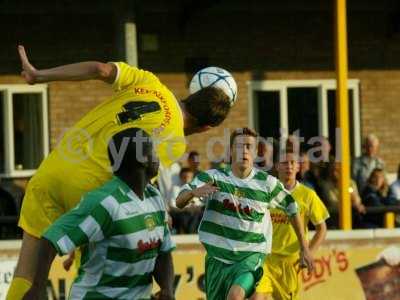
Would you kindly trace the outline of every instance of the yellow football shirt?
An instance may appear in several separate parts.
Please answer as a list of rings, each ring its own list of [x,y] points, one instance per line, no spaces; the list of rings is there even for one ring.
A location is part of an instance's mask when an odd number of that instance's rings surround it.
[[[304,225],[304,230],[307,236],[308,229],[306,228],[310,220],[315,226],[325,221],[330,216],[325,206],[314,191],[302,184],[297,182],[295,187],[290,193],[297,203],[300,217]],[[300,248],[296,234],[286,214],[278,209],[271,209],[270,211],[273,227],[273,232],[272,253],[282,255],[293,255],[299,252]]]
[[[82,194],[95,188],[111,178],[111,172],[107,149],[108,143],[112,135],[118,132],[131,127],[140,127],[151,136],[156,145],[156,150],[162,164],[167,166],[179,159],[184,153],[185,147],[183,116],[178,103],[171,91],[159,81],[155,74],[119,62],[115,64],[118,70],[116,79],[112,86],[115,93],[111,98],[96,107],[88,113],[70,129],[66,133],[58,145],[43,162],[32,180],[31,184],[46,189],[49,197],[55,201],[62,210],[67,211],[75,206]],[[142,118],[133,121],[120,118],[121,114],[129,109],[129,103],[138,101],[149,102],[157,102],[162,110],[144,114]]]

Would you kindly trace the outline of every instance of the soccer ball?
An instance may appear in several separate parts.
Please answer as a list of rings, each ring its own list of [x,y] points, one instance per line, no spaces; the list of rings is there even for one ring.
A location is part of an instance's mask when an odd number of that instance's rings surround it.
[[[217,67],[209,67],[202,69],[195,74],[192,79],[189,87],[191,95],[196,92],[205,87],[212,86],[218,87],[224,91],[229,97],[231,106],[236,102],[237,96],[237,86],[235,81],[231,74],[227,71],[221,68]]]

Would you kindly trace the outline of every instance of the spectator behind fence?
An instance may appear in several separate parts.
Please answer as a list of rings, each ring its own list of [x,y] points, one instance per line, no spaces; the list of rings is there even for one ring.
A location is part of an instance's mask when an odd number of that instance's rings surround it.
[[[158,187],[164,201],[167,207],[170,202],[175,199],[176,188],[179,190],[180,186],[180,181],[179,174],[182,167],[176,162],[170,166],[166,167],[160,164],[159,173],[157,180]]]
[[[225,161],[221,160],[215,160],[210,162],[210,166],[209,169],[214,169],[225,168],[226,166],[226,165]]]
[[[197,198],[193,198],[191,205],[189,205],[183,210],[176,208],[176,199],[179,194],[181,187],[187,183],[191,182],[194,176],[194,174],[190,168],[186,167],[182,168],[179,174],[180,182],[179,186],[174,188],[173,196],[169,204],[170,212],[173,221],[172,224],[174,231],[178,234],[191,234],[196,233],[199,224],[202,216],[203,203]]]
[[[330,227],[338,227],[338,214],[340,198],[339,183],[340,163],[333,161],[331,161],[328,166],[328,173],[326,177],[322,178],[320,182],[321,188],[321,197],[330,211],[332,221],[327,220]],[[352,206],[353,224],[353,228],[368,228],[373,227],[373,224],[370,224],[364,221],[364,216],[366,209],[362,202],[358,192],[357,187],[354,181],[352,179],[349,191]]]
[[[297,174],[297,180],[308,187],[314,190],[315,192],[317,183],[316,182],[316,178],[312,172],[311,169],[311,165],[309,157],[307,151],[303,150],[300,151],[300,156],[299,171]]]
[[[388,197],[390,202],[393,203],[400,204],[400,163],[398,166],[397,176],[397,180],[392,183],[389,188],[389,190]]]
[[[258,143],[257,150],[257,157],[255,160],[255,166],[260,169],[266,172],[268,172],[272,171],[274,165],[273,156],[273,145],[270,143],[265,141],[261,141]]]
[[[362,192],[362,198],[363,204],[367,207],[379,207],[387,205],[391,205],[395,204],[390,201],[386,196],[387,186],[385,182],[385,178],[383,169],[376,168],[372,170],[372,171],[367,181],[367,184]],[[384,214],[368,214],[365,216],[365,220],[379,227],[383,227],[383,218]]]
[[[328,138],[323,136],[319,136],[312,145],[312,147],[308,149],[307,153],[310,160],[310,168],[307,179],[309,183],[315,191],[319,197],[323,199],[323,194],[321,184],[321,179],[326,179],[328,175],[329,171],[329,167],[330,161],[334,161],[335,157],[331,153],[332,147]],[[334,218],[330,218],[330,222],[333,222]]]
[[[384,163],[382,159],[378,157],[379,145],[379,139],[374,134],[370,134],[365,138],[364,145],[364,154],[361,156],[354,159],[352,163],[352,177],[355,181],[359,190],[363,191],[367,184],[367,181],[373,170],[377,168],[384,170]]]
[[[313,146],[310,150],[311,159],[313,163],[317,163],[321,162],[326,163],[326,167],[327,166],[329,162],[332,158],[333,156],[331,152],[332,152],[332,147],[330,142],[328,138],[324,136],[318,136],[312,144]]]
[[[200,167],[200,156],[198,152],[196,151],[191,151],[188,156],[187,162],[187,166],[193,173],[195,177],[201,170]]]
[[[297,179],[303,180],[307,175],[310,169],[310,161],[308,155],[306,151],[301,151],[300,154],[300,158],[299,171],[297,174]]]
[[[0,186],[0,239],[15,239],[17,236],[17,230],[18,232],[17,223],[18,209],[16,205],[14,197],[7,191]],[[15,217],[15,224],[9,224],[6,222],[3,223],[1,220],[2,217]]]
[[[0,182],[0,239],[17,239],[21,237],[21,231],[17,224],[17,219],[19,215],[22,201],[24,194],[24,189],[19,185],[15,184],[14,180],[10,179],[2,179]],[[1,220],[1,217],[10,217],[15,218],[15,222],[6,222]]]

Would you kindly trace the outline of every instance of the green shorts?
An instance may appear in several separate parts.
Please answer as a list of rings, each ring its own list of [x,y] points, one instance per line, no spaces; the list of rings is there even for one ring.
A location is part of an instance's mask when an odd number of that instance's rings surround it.
[[[256,285],[263,275],[262,267],[262,263],[255,263],[255,259],[250,258],[240,262],[232,264],[228,264],[207,255],[206,257],[205,270],[205,284],[207,300],[226,300],[230,289],[232,285],[240,285],[243,289],[245,291],[246,297],[250,297],[253,293]]]

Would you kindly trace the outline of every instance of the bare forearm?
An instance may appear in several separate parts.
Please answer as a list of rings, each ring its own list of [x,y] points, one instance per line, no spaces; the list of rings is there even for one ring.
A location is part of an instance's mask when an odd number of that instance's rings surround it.
[[[310,242],[310,250],[312,253],[316,253],[316,252],[324,240],[325,240],[327,231],[326,224],[325,222],[322,223],[316,226],[316,230],[315,234]]]
[[[300,247],[303,249],[308,247],[308,242],[305,237],[303,226],[303,225],[298,214],[295,215],[290,218],[290,220],[291,224],[295,231],[297,237],[300,244]]]
[[[171,253],[166,253],[158,256],[155,267],[154,272],[154,278],[160,287],[161,291],[159,292],[163,295],[162,299],[173,299],[173,293],[174,271]]]
[[[37,271],[33,285],[44,288],[46,284],[51,265],[54,258],[56,254],[56,252],[52,245],[45,239],[41,239],[41,242],[39,252],[39,264],[37,270]]]
[[[299,262],[300,268],[307,268],[309,273],[310,272],[314,269],[314,264],[312,254],[310,251],[307,240],[304,233],[304,228],[301,220],[298,213],[296,215],[290,218],[290,221],[295,231],[300,244],[300,258]]]
[[[30,289],[24,297],[23,299],[31,299],[29,300],[41,299],[44,294],[50,268],[53,260],[56,254],[56,252],[52,245],[46,240],[42,238],[40,241],[39,250],[36,255],[37,255],[37,259],[36,272],[32,285]]]
[[[186,190],[180,193],[176,200],[176,206],[181,209],[185,207],[189,202],[191,200],[195,197],[204,198],[209,197],[212,193],[216,192],[220,189],[219,188],[211,183],[209,183],[202,185],[202,186],[189,191],[190,190]]]
[[[95,79],[99,79],[107,82],[112,83],[113,74],[115,79],[116,73],[112,74],[109,72],[113,72],[111,65],[105,64],[99,62],[91,61],[87,61],[89,62],[84,62],[66,65],[48,69],[37,70],[36,77],[36,82],[41,83],[55,81],[79,81]]]
[[[193,195],[192,191],[182,191],[184,192],[180,193],[176,200],[176,206],[181,209],[185,207],[189,202],[189,201],[193,199],[194,195]]]

